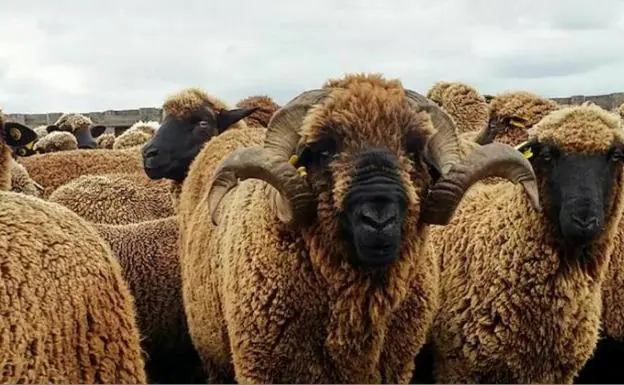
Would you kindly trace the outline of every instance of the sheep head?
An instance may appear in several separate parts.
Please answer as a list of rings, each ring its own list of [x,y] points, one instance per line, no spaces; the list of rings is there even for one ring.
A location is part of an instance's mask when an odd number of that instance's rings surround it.
[[[493,97],[489,103],[489,123],[479,133],[475,139],[476,143],[483,144],[490,143],[495,140],[499,142],[515,146],[527,139],[527,130],[537,123],[545,116],[558,107],[557,103],[533,93],[524,91],[514,91],[512,92],[505,92]]]
[[[496,173],[521,182],[531,191],[531,166],[518,151],[510,151],[501,156],[470,163],[463,170],[467,178],[455,188],[434,194],[431,201],[427,195],[430,186],[435,191],[438,177],[448,186],[446,175],[456,175],[454,169],[459,161],[458,138],[452,119],[437,106],[421,95],[403,88],[399,81],[387,81],[377,75],[348,75],[345,79],[330,81],[323,88],[302,93],[278,111],[270,121],[264,146],[237,149],[223,159],[215,171],[208,198],[209,209],[215,224],[218,206],[225,194],[236,185],[238,179],[254,178],[263,180],[273,187],[270,201],[279,220],[302,229],[318,220],[320,232],[336,229],[352,248],[357,261],[367,265],[388,264],[397,258],[402,237],[402,227],[408,217],[410,222],[421,220],[426,223],[447,223],[463,194],[473,180]],[[499,148],[484,147],[479,153],[495,155]],[[447,206],[439,208],[442,197]]]
[[[183,90],[169,97],[163,105],[163,117],[161,125],[152,138],[144,145],[143,150],[144,169],[148,177],[155,180],[165,178],[180,182],[184,180],[186,176],[191,163],[199,153],[205,143],[213,137],[235,126],[245,127],[243,119],[255,111],[258,107],[229,109],[223,102],[199,89],[192,88]]]
[[[81,114],[73,113],[65,113],[59,117],[55,123],[47,126],[46,131],[49,133],[57,131],[63,131],[72,133],[77,142],[77,148],[82,149],[92,149],[97,148],[97,144],[94,138],[100,135],[105,131],[106,126],[94,124],[90,118]]]
[[[580,250],[594,241],[603,231],[612,211],[614,198],[624,158],[624,135],[619,117],[595,105],[566,107],[551,113],[530,130],[528,140],[517,147],[519,151],[525,153],[534,168],[538,180],[540,199],[546,202],[544,211],[553,225],[558,241],[567,248]]]
[[[37,134],[31,128],[16,122],[6,122],[4,125],[3,131],[6,144],[10,147],[14,156],[29,156],[38,152],[32,147],[37,138]]]

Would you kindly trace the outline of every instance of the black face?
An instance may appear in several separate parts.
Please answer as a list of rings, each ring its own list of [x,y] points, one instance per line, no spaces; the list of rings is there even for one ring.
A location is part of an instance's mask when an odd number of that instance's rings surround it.
[[[77,130],[73,132],[73,134],[77,141],[77,147],[80,149],[92,149],[97,148],[97,144],[92,133],[101,134],[106,128],[105,126],[97,125],[92,126],[83,128]],[[46,128],[48,133],[55,131],[68,131],[63,129],[56,125],[50,125]]]
[[[358,157],[351,185],[346,195],[344,203],[344,211],[341,217],[341,222],[344,235],[346,239],[350,239],[357,263],[367,266],[377,266],[389,264],[397,259],[400,254],[400,250],[402,234],[402,224],[407,212],[408,199],[399,176],[399,169],[394,157],[387,149],[375,148],[361,153]]]
[[[12,122],[6,122],[2,128],[2,135],[6,143],[11,149],[14,155],[25,156],[32,155],[34,152],[32,146],[37,137],[36,133],[28,127],[18,123]]]
[[[152,139],[143,146],[144,169],[150,179],[160,179],[165,178],[177,181],[184,181],[191,163],[201,150],[204,144],[211,138],[221,133],[235,123],[254,112],[258,108],[254,107],[220,111],[215,114],[206,108],[202,108],[192,112],[189,116],[183,119],[172,115],[166,117]]]
[[[605,154],[591,155],[568,154],[553,146],[542,144],[532,144],[531,148],[533,153],[531,160],[539,179],[546,181],[545,188],[547,196],[547,213],[552,223],[557,224],[562,236],[565,246],[574,248],[587,246],[601,234],[605,224],[605,217],[608,213],[609,198],[613,188],[617,163],[623,159],[622,147],[614,147]],[[527,147],[523,147],[520,151],[524,151]]]

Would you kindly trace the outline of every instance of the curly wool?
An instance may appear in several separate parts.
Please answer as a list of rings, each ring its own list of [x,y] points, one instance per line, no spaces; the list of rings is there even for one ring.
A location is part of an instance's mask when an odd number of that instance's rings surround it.
[[[112,149],[116,138],[114,133],[108,133],[107,134],[103,134],[97,137],[96,140],[97,147],[101,149]]]
[[[145,356],[148,379],[151,383],[194,383],[203,380],[201,363],[199,357],[192,344],[188,331],[182,298],[180,268],[177,249],[178,233],[177,217],[167,218],[125,225],[109,225],[99,224],[95,226],[99,233],[110,245],[121,266],[124,278],[128,284],[136,305],[138,324],[143,338],[141,343]]]
[[[44,137],[48,134],[47,129],[47,125],[42,125],[35,127],[34,130],[37,135],[37,140],[39,140]]]
[[[442,107],[453,119],[456,123],[459,134],[476,131],[477,132],[483,129],[487,126],[489,119],[489,107],[483,96],[479,94],[476,89],[466,84],[456,82],[454,83],[444,83],[444,86],[436,84],[429,94],[435,96],[431,99]]]
[[[521,186],[506,182],[472,187],[464,197],[449,225],[443,228],[435,227],[430,231],[431,250],[440,262],[440,308],[432,332],[436,361],[436,381],[443,383],[570,383],[592,354],[597,342],[601,319],[601,289],[624,204],[624,174],[619,166],[613,192],[608,201],[609,212],[603,232],[591,247],[591,263],[584,267],[566,263],[567,257],[561,254],[556,235],[557,231],[543,212],[533,210]],[[605,137],[620,141],[623,133],[610,114],[596,106],[575,106],[553,112],[532,128],[530,135],[576,153],[587,153],[605,147]],[[540,182],[540,199],[545,203],[544,193],[546,181]],[[581,143],[577,136],[586,140]]]
[[[615,109],[615,112],[622,118],[620,119],[624,119],[624,104],[623,102],[620,106]]]
[[[16,161],[14,159],[11,164],[11,191],[37,197],[40,195],[40,190],[33,180],[30,177],[26,169],[20,164]]]
[[[500,142],[514,146],[519,144],[527,139],[527,130],[537,123],[544,117],[559,107],[557,103],[552,100],[542,97],[534,93],[526,91],[507,91],[497,95],[489,102],[489,112],[490,120],[502,120],[514,118],[520,118],[523,122],[524,127],[509,126],[506,132],[497,135],[495,141]]]
[[[173,215],[173,208],[169,192],[169,184],[167,180],[151,180],[143,173],[115,173],[111,174],[91,175],[81,176],[59,187],[49,196],[48,200],[65,206],[89,221],[96,223],[121,225],[157,219]]]
[[[236,106],[242,108],[260,107],[256,111],[244,119],[246,123],[249,127],[267,127],[269,121],[273,115],[280,107],[273,99],[265,95],[260,95],[256,96],[251,96],[239,101]]]
[[[113,145],[113,149],[117,150],[130,148],[142,145],[150,140],[153,136],[153,135],[140,130],[136,130],[130,132],[126,131],[117,137],[114,141]]]
[[[63,113],[57,120],[54,125],[58,126],[61,131],[65,131],[73,133],[81,129],[88,129],[92,124],[93,126],[93,121],[88,117],[82,114],[78,113]]]
[[[5,348],[0,352],[0,382],[5,383],[128,383],[143,384],[146,380],[133,301],[128,288],[122,277],[119,263],[114,260],[109,247],[90,224],[67,209],[40,199],[21,194],[2,192],[0,199],[0,255],[2,259],[2,284],[0,288],[0,328]]]
[[[48,153],[62,151],[69,151],[78,149],[78,145],[76,137],[72,133],[64,131],[54,131],[37,140],[34,146],[34,150],[43,153]]]
[[[426,97],[430,99],[436,103],[440,105],[444,99],[443,94],[449,86],[455,83],[444,81],[437,81],[427,92]]]
[[[236,382],[292,382],[297,380],[314,383],[337,382],[361,383],[378,382],[407,382],[413,368],[412,358],[424,341],[436,307],[435,265],[432,259],[417,256],[424,244],[422,234],[415,231],[419,200],[416,192],[424,181],[417,178],[415,183],[403,181],[408,190],[410,205],[404,236],[411,242],[405,242],[401,257],[387,272],[388,282],[379,289],[345,261],[341,242],[327,234],[335,234],[335,209],[326,196],[319,204],[319,223],[301,235],[277,224],[267,197],[268,190],[265,183],[255,180],[244,181],[225,197],[218,212],[221,219],[219,226],[213,227],[205,199],[214,167],[227,151],[222,153],[225,137],[235,138],[237,131],[230,131],[211,139],[193,163],[183,187],[180,201],[181,257],[185,309],[193,342],[206,362],[210,381],[228,379],[236,372]],[[385,81],[380,75],[354,75],[326,82],[326,87],[337,87],[322,105],[310,109],[303,123],[302,141],[314,140],[326,114],[340,114],[336,118],[359,127],[370,127],[370,132],[365,133],[355,129],[337,132],[346,147],[355,148],[365,139],[387,144],[398,153],[400,129],[409,127],[429,135],[434,131],[427,113],[415,113],[405,105],[401,83],[394,80]],[[336,203],[344,197],[346,185],[336,186]],[[240,143],[246,147],[254,143]],[[357,109],[361,116],[352,112]]]
[[[121,150],[110,150],[104,151],[97,149],[86,149],[49,153],[20,158],[19,161],[27,170],[32,179],[45,188],[41,195],[45,199],[57,188],[82,175],[94,175],[110,173],[137,173],[144,172],[140,147]]]
[[[167,115],[172,115],[180,119],[187,119],[190,113],[202,107],[207,107],[211,110],[218,111],[231,108],[227,104],[218,98],[198,88],[189,88],[169,96],[163,104],[163,120]]]

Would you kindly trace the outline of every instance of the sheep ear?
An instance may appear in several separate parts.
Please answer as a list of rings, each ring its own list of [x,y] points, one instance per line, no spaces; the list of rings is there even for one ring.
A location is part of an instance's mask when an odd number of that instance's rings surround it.
[[[217,120],[217,130],[221,133],[232,125],[256,111],[260,107],[252,107],[250,108],[241,108],[229,110],[223,110],[218,113]]]
[[[106,129],[106,126],[102,125],[94,125],[90,127],[90,130],[92,137],[96,138],[103,134]]]
[[[52,125],[48,125],[46,128],[46,131],[49,133],[56,131],[60,131],[60,129],[57,125],[53,124]]]
[[[7,144],[11,146],[22,146],[34,141],[37,137],[37,134],[33,130],[26,126],[19,123],[13,122],[7,122],[4,127],[6,135],[5,136]]]
[[[534,156],[538,149],[538,145],[539,143],[535,140],[531,141],[526,141],[516,146],[515,149],[523,153],[524,157],[529,160],[532,160],[533,155]]]

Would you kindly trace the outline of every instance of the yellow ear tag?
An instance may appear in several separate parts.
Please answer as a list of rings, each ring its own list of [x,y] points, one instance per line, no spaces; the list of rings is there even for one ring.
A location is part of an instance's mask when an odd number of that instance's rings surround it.
[[[24,146],[24,147],[30,150],[32,150],[34,143],[34,141],[29,143],[25,145]]]
[[[523,156],[527,159],[529,159],[534,155],[531,149],[532,148],[528,148],[527,150],[523,152]]]
[[[307,172],[305,167],[302,166],[297,169],[297,172],[299,176],[303,177],[307,176]]]
[[[20,139],[22,135],[20,130],[14,127],[11,127],[9,133],[12,139],[16,141]]]
[[[516,127],[521,128],[525,128],[525,125],[520,122],[519,120],[511,119],[510,122],[510,124]]]
[[[294,166],[299,159],[299,157],[295,154],[294,154],[290,157],[289,162],[290,164]]]

